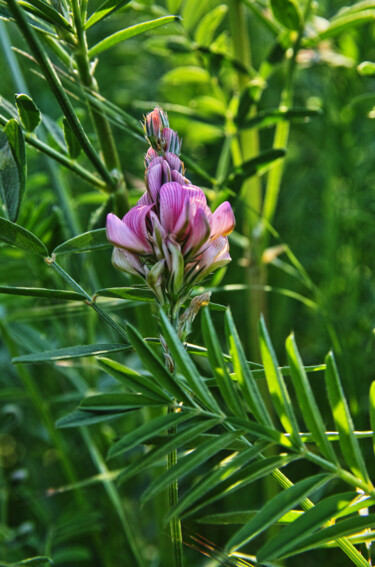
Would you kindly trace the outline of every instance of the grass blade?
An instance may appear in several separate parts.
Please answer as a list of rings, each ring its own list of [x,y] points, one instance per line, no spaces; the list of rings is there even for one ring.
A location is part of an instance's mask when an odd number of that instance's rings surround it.
[[[340,434],[339,440],[341,449],[346,462],[352,472],[366,483],[370,483],[369,478],[364,459],[361,452],[358,441],[354,434],[354,427],[349,409],[341,383],[338,372],[333,353],[331,351],[326,358],[326,369],[325,374],[328,397],[336,426]]]
[[[259,330],[261,354],[269,390],[274,406],[282,424],[286,431],[291,435],[291,439],[298,448],[303,445],[299,436],[299,428],[283,377],[278,367],[278,363],[276,357],[270,338],[267,331],[263,317],[260,319]]]
[[[325,474],[322,474],[299,481],[286,490],[278,494],[268,502],[265,505],[252,519],[235,533],[229,541],[227,547],[232,552],[238,549],[261,533],[270,526],[271,526],[280,518],[312,493],[326,484],[332,477]],[[271,539],[270,543],[274,542]]]
[[[315,441],[323,455],[330,461],[338,465],[338,461],[333,449],[327,438],[321,414],[317,405],[300,356],[293,333],[288,338],[286,342],[286,350],[291,372],[292,381],[297,395],[302,414],[309,431],[311,431],[313,440]]]
[[[89,57],[91,58],[108,49],[127,39],[146,32],[169,23],[180,20],[180,16],[165,16],[153,20],[134,25],[109,36],[96,44],[89,51]]]

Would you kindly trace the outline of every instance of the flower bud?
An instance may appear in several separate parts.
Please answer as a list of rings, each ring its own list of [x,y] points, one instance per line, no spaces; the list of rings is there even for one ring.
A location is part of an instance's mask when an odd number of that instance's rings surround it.
[[[153,148],[158,151],[162,151],[165,143],[164,138],[162,134],[164,128],[168,128],[169,124],[168,120],[167,113],[160,108],[156,107],[153,111],[147,114],[145,118],[144,128],[146,135],[152,147]]]
[[[166,151],[179,156],[181,151],[181,147],[182,143],[175,131],[169,128],[164,128],[162,134],[164,141],[164,151]]]

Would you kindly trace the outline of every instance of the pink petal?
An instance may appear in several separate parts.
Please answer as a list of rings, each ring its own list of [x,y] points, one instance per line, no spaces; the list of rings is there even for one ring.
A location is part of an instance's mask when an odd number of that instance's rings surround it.
[[[182,172],[183,168],[183,164],[178,156],[170,152],[166,152],[164,156],[170,166],[172,170],[176,170],[180,172]]]
[[[185,255],[190,252],[193,254],[206,242],[209,237],[210,233],[210,226],[209,221],[203,209],[199,208],[194,218],[190,220],[189,227],[189,231],[190,231],[188,239],[183,249]]]
[[[163,164],[160,162],[148,168],[146,172],[146,186],[152,202],[156,203],[158,193],[162,184]]]
[[[230,262],[231,258],[229,254],[229,245],[227,237],[218,237],[208,245],[202,254],[196,267],[196,271],[199,272],[198,280],[200,280],[210,273]]]
[[[189,200],[185,190],[183,189],[181,185],[175,182],[171,182],[163,185],[160,190],[160,220],[163,227],[169,234],[173,234],[175,235],[180,232],[188,222],[189,206]]]
[[[185,177],[179,172],[175,170],[172,170],[171,174],[172,178],[172,181],[178,182],[179,184],[184,186],[190,184],[189,180]]]
[[[111,213],[107,215],[106,230],[107,239],[114,245],[134,252],[143,252],[144,248],[143,242],[132,232],[128,226],[115,215]]]
[[[229,234],[234,230],[235,224],[235,220],[233,212],[230,203],[226,201],[221,204],[214,212],[212,216],[211,233],[211,240],[215,239],[221,236],[225,236]]]
[[[150,196],[149,197],[149,193],[146,191],[140,198],[137,203],[137,207],[138,206],[152,205],[153,203]]]
[[[150,211],[154,205],[150,204],[151,205],[139,206],[135,206],[124,216],[122,220],[143,243],[145,250],[152,251],[148,241],[148,235],[146,223],[146,218]]]
[[[127,273],[143,277],[145,275],[143,267],[137,256],[119,248],[114,248],[112,256],[112,264],[118,269]]]

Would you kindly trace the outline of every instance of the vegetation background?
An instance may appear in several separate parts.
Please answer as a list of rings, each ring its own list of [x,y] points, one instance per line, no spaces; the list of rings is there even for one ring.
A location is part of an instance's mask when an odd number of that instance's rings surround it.
[[[319,365],[332,347],[356,429],[370,430],[368,392],[374,376],[375,260],[373,245],[375,234],[374,163],[375,71],[374,2],[365,1],[347,6],[342,2],[279,0],[227,0],[108,1],[105,16],[86,30],[90,49],[115,32],[175,14],[153,29],[138,29],[120,42],[116,39],[90,55],[96,82],[80,65],[81,48],[74,13],[77,2],[0,1],[0,123],[18,117],[14,93],[28,94],[44,117],[34,133],[22,124],[27,150],[27,179],[22,200],[22,156],[14,166],[19,174],[5,172],[7,164],[1,164],[2,216],[29,230],[44,243],[50,253],[70,237],[104,227],[107,211],[124,212],[127,203],[134,204],[145,189],[143,156],[147,148],[140,124],[143,115],[159,104],[168,112],[170,123],[183,139],[183,157],[189,179],[204,189],[213,209],[224,199],[230,199],[237,219],[236,231],[230,238],[232,263],[206,283],[213,289],[212,302],[230,306],[248,361],[261,362],[256,325],[263,311],[280,365],[288,365],[283,342],[293,329],[305,365]],[[8,291],[10,286],[70,290],[69,281],[40,258],[12,246],[4,236],[0,251],[1,314],[0,383],[0,564],[8,565],[32,556],[52,557],[56,565],[172,565],[168,528],[162,522],[167,503],[164,492],[140,507],[141,493],[164,466],[159,463],[117,487],[113,480],[128,463],[126,455],[108,463],[104,457],[116,439],[159,415],[150,407],[84,428],[55,428],[55,422],[72,411],[86,394],[123,389],[93,357],[46,355],[40,364],[12,364],[11,358],[79,345],[121,343],[123,339],[78,298]],[[20,32],[16,6],[21,7],[53,65],[91,142],[102,158],[111,183],[97,170],[71,130],[37,56]],[[110,250],[101,239],[96,249],[78,254],[60,253],[61,267],[91,296],[96,290],[131,285],[133,281],[112,268]],[[232,524],[201,522],[206,510],[184,524],[186,565],[214,565],[228,560],[216,553],[236,530]],[[136,298],[102,297],[97,303],[118,325],[125,320],[135,325],[142,336],[158,336],[155,307]],[[218,502],[209,514],[259,509],[279,491],[268,477]],[[278,562],[287,566],[349,565],[351,561],[334,546]],[[328,430],[336,429],[325,393],[323,372],[316,372],[310,382]],[[122,352],[110,356],[136,370],[143,368],[134,352]],[[223,312],[210,312],[224,352],[226,348]],[[9,180],[18,197],[19,216],[10,216],[11,198],[3,190]],[[73,23],[73,33],[55,22],[43,3]],[[304,461],[289,466],[293,480],[304,478],[306,467],[315,468]],[[369,470],[374,466],[370,440],[359,442]],[[198,316],[189,342],[204,344]],[[192,482],[199,482],[214,464],[204,462]],[[197,362],[204,376],[210,376],[209,364],[203,359]],[[113,133],[118,157],[109,149],[109,127]],[[87,14],[95,14],[101,3],[90,0]],[[279,528],[272,527],[260,543],[272,538]],[[19,102],[30,117],[35,108]],[[53,160],[41,143],[57,152]],[[203,537],[213,543],[213,549],[205,547]],[[139,448],[130,454],[132,460],[139,455]]]

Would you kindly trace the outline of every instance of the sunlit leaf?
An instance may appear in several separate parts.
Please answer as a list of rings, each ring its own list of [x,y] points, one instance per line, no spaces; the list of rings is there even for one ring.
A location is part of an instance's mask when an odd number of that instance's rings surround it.
[[[172,22],[180,20],[180,16],[165,16],[160,18],[134,25],[107,37],[92,47],[89,51],[90,58],[97,56],[98,54],[111,48],[123,41],[130,38],[149,31]]]
[[[357,496],[356,492],[349,492],[345,493],[339,493],[324,499],[316,504],[314,507],[307,511],[292,524],[289,525],[281,532],[263,546],[257,555],[257,559],[261,561],[266,561],[276,559],[287,554],[296,547],[301,547],[305,539],[314,531],[319,528],[326,522],[330,520],[341,510],[349,505],[353,499]]]
[[[275,408],[282,424],[287,432],[290,433],[292,441],[301,448],[302,444],[299,435],[299,429],[290,398],[285,383],[284,379],[279,369],[276,356],[262,316],[259,325],[260,349],[269,391]]]
[[[107,0],[90,16],[83,28],[88,29],[98,22],[108,17],[128,4],[132,0]]]
[[[333,477],[322,474],[303,479],[275,496],[268,502],[263,507],[250,521],[237,531],[231,538],[228,543],[228,549],[233,551],[238,549],[261,533],[308,496],[323,486]]]
[[[333,353],[331,351],[326,358],[326,363],[327,367],[325,373],[326,383],[329,401],[336,426],[340,434],[340,446],[344,457],[348,465],[354,473],[365,482],[369,483],[369,478],[363,456],[357,439],[354,434],[354,428],[351,416],[339,376],[338,371]]]
[[[309,431],[311,431],[313,439],[316,442],[324,456],[331,462],[338,464],[337,458],[329,442],[325,433],[325,429],[321,414],[317,405],[301,359],[298,350],[295,340],[293,335],[290,335],[286,342],[286,349],[291,371],[291,375],[301,409],[302,414]]]

